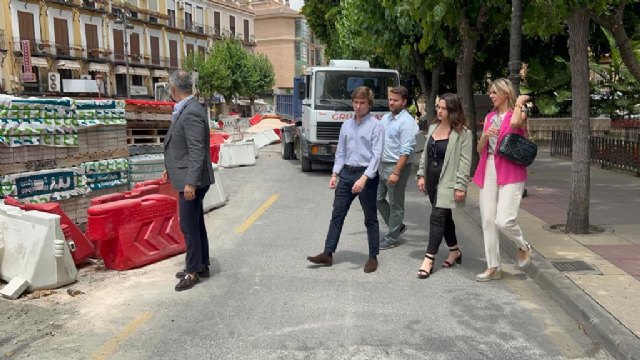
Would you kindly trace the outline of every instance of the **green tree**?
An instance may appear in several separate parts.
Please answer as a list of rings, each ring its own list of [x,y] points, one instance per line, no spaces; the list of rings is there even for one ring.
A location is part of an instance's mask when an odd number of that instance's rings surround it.
[[[201,82],[207,82],[211,91],[216,92],[224,96],[226,103],[230,104],[234,98],[236,98],[245,91],[245,86],[249,81],[249,75],[247,70],[249,55],[238,40],[232,39],[225,39],[216,43],[209,53],[199,75],[201,78]]]
[[[638,3],[638,1],[631,1],[623,0],[621,1],[604,2],[602,1],[598,2],[593,7],[589,9],[589,13],[593,20],[601,26],[608,30],[612,34],[615,41],[622,60],[631,74],[640,83],[640,57],[637,51],[634,51],[634,45],[633,40],[629,38],[625,29],[624,15],[626,6],[631,3]],[[638,36],[637,27],[634,36]],[[635,11],[639,10],[635,7]],[[636,38],[636,41],[640,39]]]
[[[271,90],[275,83],[275,74],[272,63],[271,63],[266,55],[262,54],[250,54],[247,63],[247,74],[248,80],[244,88],[242,95],[250,100],[253,114],[254,104],[257,97],[265,94]]]
[[[340,16],[340,10],[339,6],[341,2],[340,0],[306,0],[300,12],[305,16],[306,20],[316,37],[322,41],[326,46],[325,55],[329,58],[340,58],[342,53],[336,30],[336,22]]]

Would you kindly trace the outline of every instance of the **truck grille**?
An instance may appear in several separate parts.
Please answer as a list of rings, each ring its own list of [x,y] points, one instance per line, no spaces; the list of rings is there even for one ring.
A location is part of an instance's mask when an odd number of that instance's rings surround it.
[[[337,141],[339,138],[340,129],[342,125],[342,122],[319,122],[317,125],[317,140],[333,140]]]

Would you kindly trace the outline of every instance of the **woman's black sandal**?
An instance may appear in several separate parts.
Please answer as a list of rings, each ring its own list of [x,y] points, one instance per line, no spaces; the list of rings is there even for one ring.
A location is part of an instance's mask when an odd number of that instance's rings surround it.
[[[433,266],[435,259],[436,258],[428,254],[427,255],[426,253],[425,258],[432,260],[432,264],[431,269],[428,270],[428,271],[421,268],[418,270],[417,277],[420,279],[425,279],[430,277]]]
[[[462,254],[458,247],[453,248],[449,249],[450,252],[455,251],[456,251],[460,254],[459,255],[453,262],[445,261],[443,262],[442,267],[446,268],[453,267],[456,263],[460,265],[462,261]]]

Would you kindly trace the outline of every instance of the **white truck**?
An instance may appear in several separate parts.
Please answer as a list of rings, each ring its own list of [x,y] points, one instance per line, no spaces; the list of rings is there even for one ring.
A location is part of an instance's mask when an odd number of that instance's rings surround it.
[[[399,85],[399,73],[395,70],[370,68],[368,61],[350,60],[331,60],[328,66],[306,68],[304,76],[294,79],[294,94],[276,96],[276,111],[284,120],[288,120],[292,125],[282,128],[282,159],[300,159],[302,172],[312,171],[312,163],[317,162],[330,163],[334,161],[336,148],[342,123],[353,116],[351,92],[360,86],[369,86],[373,91],[375,99],[370,113],[379,120],[388,110],[388,89]]]

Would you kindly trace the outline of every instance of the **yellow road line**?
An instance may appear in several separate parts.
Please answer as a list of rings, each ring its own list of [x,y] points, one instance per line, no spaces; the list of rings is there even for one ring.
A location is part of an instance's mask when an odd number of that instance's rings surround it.
[[[250,216],[237,228],[235,230],[235,234],[243,234],[256,220],[266,212],[267,209],[279,198],[279,194],[274,194],[268,199]]]
[[[152,316],[152,312],[145,312],[126,325],[124,329],[113,338],[109,341],[102,345],[98,350],[94,352],[91,358],[94,360],[105,360],[111,357],[118,349],[121,344],[128,338]]]

